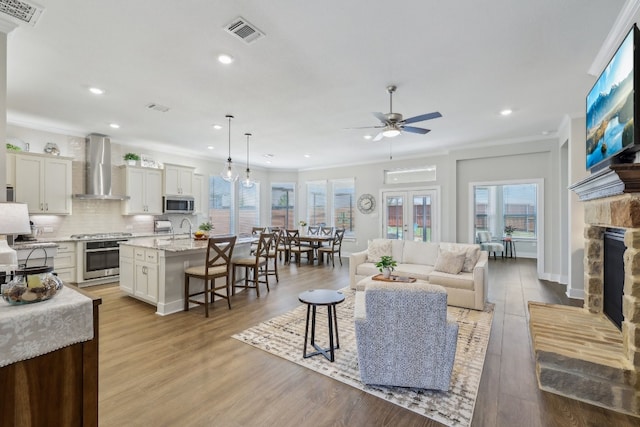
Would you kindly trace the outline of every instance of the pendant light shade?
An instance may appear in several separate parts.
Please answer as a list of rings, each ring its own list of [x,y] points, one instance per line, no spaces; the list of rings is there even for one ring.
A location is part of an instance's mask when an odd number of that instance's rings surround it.
[[[249,159],[249,138],[252,136],[251,133],[245,133],[245,135],[247,139],[247,150],[246,171],[246,175],[245,179],[243,179],[242,183],[243,187],[248,188],[250,188],[254,186],[254,182],[252,181],[250,176]]]
[[[225,164],[224,168],[220,174],[223,179],[228,182],[235,182],[238,178],[238,173],[236,172],[232,162],[230,151],[231,141],[231,121],[234,117],[231,115],[224,116],[228,119],[228,158]]]

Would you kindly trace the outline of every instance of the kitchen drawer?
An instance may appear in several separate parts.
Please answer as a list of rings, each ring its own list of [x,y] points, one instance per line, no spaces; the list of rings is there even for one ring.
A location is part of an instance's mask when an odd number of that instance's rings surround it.
[[[68,283],[76,283],[76,269],[74,268],[63,268],[61,269],[56,269],[55,272],[57,275],[63,282]]]
[[[62,242],[58,244],[57,254],[64,253],[75,253],[76,249],[76,243],[74,242]]]
[[[157,263],[158,259],[157,251],[153,250],[146,250],[145,253],[146,256],[144,261],[152,263]]]
[[[73,253],[65,252],[58,252],[54,259],[54,266],[57,271],[61,268],[75,267],[75,250]]]
[[[134,255],[135,259],[141,261],[145,261],[146,259],[145,253],[145,249],[136,247],[135,249],[134,247]]]

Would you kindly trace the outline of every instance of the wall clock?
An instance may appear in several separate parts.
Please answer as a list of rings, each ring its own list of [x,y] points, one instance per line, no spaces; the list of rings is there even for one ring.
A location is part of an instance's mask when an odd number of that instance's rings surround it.
[[[374,211],[376,202],[374,196],[370,194],[365,193],[359,197],[357,202],[357,206],[360,212],[364,214],[368,214]]]

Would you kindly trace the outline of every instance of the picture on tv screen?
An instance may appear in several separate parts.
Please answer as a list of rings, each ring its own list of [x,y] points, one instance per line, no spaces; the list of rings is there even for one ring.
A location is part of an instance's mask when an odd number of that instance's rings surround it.
[[[586,138],[586,168],[589,169],[610,158],[634,144],[634,34],[636,30],[635,25],[626,37],[609,63],[598,79],[586,98]]]

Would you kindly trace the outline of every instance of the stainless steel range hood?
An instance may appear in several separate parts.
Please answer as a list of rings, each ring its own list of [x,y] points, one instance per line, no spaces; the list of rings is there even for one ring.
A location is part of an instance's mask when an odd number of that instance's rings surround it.
[[[86,145],[85,194],[75,194],[73,198],[80,199],[109,200],[127,200],[130,196],[111,195],[112,188],[111,175],[111,144],[108,136],[99,134],[89,134],[86,139]]]

